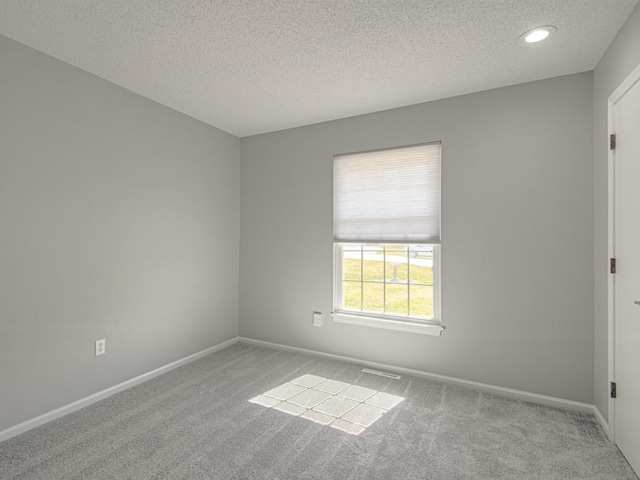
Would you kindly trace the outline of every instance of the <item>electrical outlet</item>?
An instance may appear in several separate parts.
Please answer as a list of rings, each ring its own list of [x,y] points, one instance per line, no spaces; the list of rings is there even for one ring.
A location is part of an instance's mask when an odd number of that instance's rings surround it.
[[[95,356],[97,356],[102,355],[106,353],[106,341],[105,339],[95,340]]]
[[[321,327],[323,324],[322,312],[314,312],[313,315],[313,321],[312,323],[314,327]]]

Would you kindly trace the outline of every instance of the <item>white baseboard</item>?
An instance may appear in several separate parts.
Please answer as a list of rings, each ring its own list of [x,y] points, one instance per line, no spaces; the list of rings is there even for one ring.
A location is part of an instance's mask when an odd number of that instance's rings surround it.
[[[605,432],[609,436],[608,424],[598,409],[594,405],[502,387],[425,372],[417,370],[312,350],[242,337],[234,338],[178,360],[86,397],[4,430],[0,432],[0,442],[7,440],[22,433],[73,412],[120,392],[184,365],[240,342],[245,344],[342,361],[386,371],[394,372],[456,385],[466,386],[484,392],[551,406],[593,413]]]
[[[240,343],[285,351],[293,353],[297,353],[347,362],[390,372],[399,373],[456,385],[464,386],[488,393],[551,406],[586,412],[594,413],[594,405],[560,398],[537,394],[483,383],[460,379],[426,372],[407,368],[368,361],[356,358],[322,352],[279,344],[239,336]]]
[[[101,400],[177,368],[235,344],[238,342],[238,336],[231,339],[163,366],[101,391],[41,415],[4,430],[0,432],[0,442],[7,440],[22,433],[90,405]]]
[[[598,408],[594,404],[593,409],[593,413],[596,419],[602,428],[609,439],[612,440],[608,422],[604,418],[604,417]]]

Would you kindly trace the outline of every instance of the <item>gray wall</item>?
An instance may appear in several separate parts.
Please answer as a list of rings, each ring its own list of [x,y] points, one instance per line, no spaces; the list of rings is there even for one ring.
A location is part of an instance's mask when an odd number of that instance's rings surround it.
[[[0,35],[0,430],[238,335],[239,140],[234,137],[8,39]],[[94,358],[93,341],[105,337],[108,354]]]
[[[595,283],[595,367],[594,392],[595,404],[605,418],[608,418],[608,350],[607,311],[608,253],[607,239],[608,217],[608,178],[607,139],[608,135],[607,116],[607,104],[609,96],[640,63],[640,7],[637,6],[597,66],[594,71],[593,101],[594,105],[594,130],[593,134],[594,150],[594,175],[595,225],[594,248]]]
[[[588,72],[242,139],[241,193],[240,334],[247,337],[349,356],[589,403],[593,401],[593,194],[592,127],[592,73]],[[328,318],[332,305],[332,154],[423,142],[443,141],[443,318],[448,330],[440,338],[335,323]],[[313,310],[323,311],[327,323],[321,329],[310,326]]]

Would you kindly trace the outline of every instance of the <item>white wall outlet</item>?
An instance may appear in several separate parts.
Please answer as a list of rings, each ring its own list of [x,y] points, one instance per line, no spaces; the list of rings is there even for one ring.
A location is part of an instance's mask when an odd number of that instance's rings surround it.
[[[316,327],[321,327],[323,324],[323,320],[322,313],[320,312],[313,312],[313,326]]]
[[[95,340],[95,356],[97,356],[102,355],[106,353],[106,341],[105,339]]]

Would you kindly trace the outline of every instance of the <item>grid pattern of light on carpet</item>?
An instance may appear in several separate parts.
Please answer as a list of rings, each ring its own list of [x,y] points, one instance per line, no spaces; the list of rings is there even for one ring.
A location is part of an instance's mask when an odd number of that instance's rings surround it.
[[[358,435],[401,402],[405,398],[363,387],[308,374],[306,374],[270,390],[249,400],[249,402],[335,428],[350,434]]]

